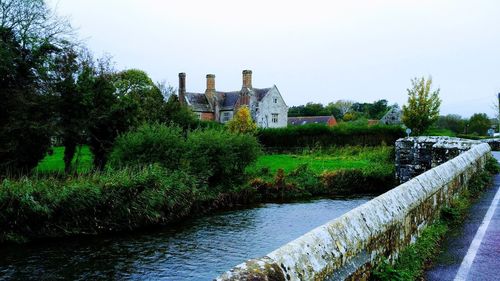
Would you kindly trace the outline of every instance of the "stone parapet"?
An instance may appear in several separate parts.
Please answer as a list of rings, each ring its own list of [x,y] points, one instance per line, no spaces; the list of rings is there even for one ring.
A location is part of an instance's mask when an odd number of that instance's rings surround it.
[[[216,278],[221,281],[238,280],[368,280],[371,268],[384,259],[394,260],[402,249],[415,242],[425,227],[439,217],[440,208],[450,205],[451,200],[457,196],[461,190],[467,188],[468,181],[477,170],[483,168],[491,150],[488,144],[471,144],[470,149],[451,160],[428,170],[386,193],[315,229],[261,258],[249,260]],[[426,152],[431,151],[436,142],[421,139],[417,149]],[[418,159],[429,162],[429,156],[422,157],[413,153],[403,154],[408,160]],[[463,148],[462,144],[457,144],[457,151]],[[404,147],[410,142],[401,142]]]

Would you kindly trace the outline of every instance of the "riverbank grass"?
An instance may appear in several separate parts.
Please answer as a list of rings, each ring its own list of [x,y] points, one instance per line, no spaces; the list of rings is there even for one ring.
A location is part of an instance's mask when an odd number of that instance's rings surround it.
[[[267,154],[262,156],[257,159],[256,163],[247,168],[248,174],[259,174],[260,171],[264,170],[274,174],[280,169],[287,173],[291,172],[302,166],[306,165],[311,171],[317,174],[344,169],[367,169],[371,166],[376,165],[380,165],[393,166],[393,148],[388,146],[368,147],[352,146],[354,147],[335,147],[328,149],[312,150],[305,150],[301,153],[287,154]]]

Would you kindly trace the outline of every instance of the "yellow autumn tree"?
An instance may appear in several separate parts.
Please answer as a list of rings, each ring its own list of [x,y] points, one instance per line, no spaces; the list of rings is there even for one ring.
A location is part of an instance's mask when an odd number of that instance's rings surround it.
[[[252,134],[256,132],[257,128],[257,127],[256,123],[252,120],[250,112],[248,106],[241,106],[236,112],[232,119],[227,123],[228,128],[230,132],[235,133],[248,133]]]

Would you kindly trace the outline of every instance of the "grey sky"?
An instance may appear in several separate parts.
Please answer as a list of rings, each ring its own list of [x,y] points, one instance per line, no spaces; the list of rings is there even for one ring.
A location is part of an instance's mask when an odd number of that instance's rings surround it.
[[[492,105],[500,88],[500,1],[424,0],[333,0],[329,1],[253,0],[170,1],[150,0],[50,0],[51,6],[57,6],[58,13],[70,17],[80,36],[97,55],[108,53],[113,56],[118,68],[137,68],[145,70],[155,81],[164,80],[177,87],[177,72],[187,72],[187,91],[205,91],[205,74],[216,73],[216,89],[221,90],[238,90],[241,86],[241,70],[253,69],[253,87],[268,87],[276,83],[288,105],[304,104],[309,101],[326,103],[340,99],[371,102],[383,98],[402,104],[407,100],[406,91],[412,77],[432,75],[436,87],[441,87],[442,114],[455,113],[468,116],[476,112],[483,112],[493,115]]]

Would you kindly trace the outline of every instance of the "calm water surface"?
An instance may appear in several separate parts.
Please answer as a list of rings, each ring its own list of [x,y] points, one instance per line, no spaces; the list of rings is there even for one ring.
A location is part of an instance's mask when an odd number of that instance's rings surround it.
[[[15,280],[171,280],[211,280],[221,273],[250,258],[263,256],[284,244],[368,201],[370,197],[345,199],[322,199],[305,202],[282,204],[264,204],[255,208],[218,213],[210,216],[186,221],[181,225],[161,229],[144,233],[122,234],[110,237],[103,237],[45,242],[39,245],[0,247],[0,279]]]

